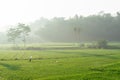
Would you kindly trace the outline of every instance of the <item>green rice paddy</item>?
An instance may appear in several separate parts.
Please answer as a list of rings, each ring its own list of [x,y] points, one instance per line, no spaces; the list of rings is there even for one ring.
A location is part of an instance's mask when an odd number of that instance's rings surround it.
[[[120,78],[120,50],[118,49],[111,50],[107,49],[83,49],[79,50],[25,50],[27,51],[21,50],[0,50],[0,80],[119,80]],[[32,56],[32,62],[29,62],[29,57]]]

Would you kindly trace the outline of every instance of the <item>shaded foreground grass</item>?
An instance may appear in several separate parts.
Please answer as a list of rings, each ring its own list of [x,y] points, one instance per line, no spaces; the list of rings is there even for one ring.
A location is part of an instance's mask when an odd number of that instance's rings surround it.
[[[6,59],[2,61],[0,61],[0,80],[118,80],[120,79],[119,74],[120,76],[120,54],[120,50],[103,50],[105,49],[97,50],[88,50],[84,49],[86,50],[60,50],[34,51],[31,50],[27,51],[13,51],[11,50],[7,51],[1,50],[0,53],[0,59]],[[28,61],[29,56],[30,56],[32,55],[34,60],[31,62]],[[19,60],[15,60],[16,57]],[[25,59],[27,60],[22,60]]]

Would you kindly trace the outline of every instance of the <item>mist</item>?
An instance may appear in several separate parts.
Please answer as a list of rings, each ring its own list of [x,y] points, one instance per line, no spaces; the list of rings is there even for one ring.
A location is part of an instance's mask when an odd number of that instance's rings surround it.
[[[59,42],[88,42],[100,40],[116,41],[120,41],[120,36],[119,38],[120,30],[120,23],[119,25],[120,17],[120,13],[118,12],[116,12],[116,16],[111,15],[111,13],[100,13],[87,16],[76,15],[67,19],[64,17],[55,17],[51,19],[46,18],[42,17],[41,18],[30,23],[29,24],[30,29],[31,27],[31,33],[30,31],[29,35],[27,39],[28,43],[36,43]],[[0,37],[3,37],[0,39],[0,43],[9,43],[8,40],[7,34],[7,30],[11,27],[15,26],[13,25],[14,26],[9,26],[9,27],[5,32],[1,32],[0,35]],[[75,28],[80,29],[80,31],[76,33],[74,30]],[[79,36],[79,40],[78,38]]]

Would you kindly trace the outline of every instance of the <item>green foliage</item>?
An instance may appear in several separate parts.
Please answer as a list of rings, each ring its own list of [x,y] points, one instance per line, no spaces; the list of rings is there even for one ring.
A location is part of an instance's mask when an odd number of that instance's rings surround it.
[[[100,48],[107,48],[107,43],[109,43],[105,40],[101,40],[97,42],[97,47]]]
[[[19,23],[17,29],[21,32],[21,36],[23,34],[25,36],[29,35],[28,34],[31,30],[29,26],[21,23]]]
[[[0,59],[4,57],[5,58],[10,60],[3,61],[0,61],[0,80],[119,80],[120,78],[120,67],[119,69],[120,63],[120,54],[120,50],[109,50],[101,49],[96,50],[92,49],[91,50],[85,49],[87,50],[44,50],[36,51],[28,50],[30,51],[25,51],[26,54],[22,55],[22,51],[15,50],[15,51],[10,50],[8,51],[1,50],[0,53]],[[32,54],[33,58],[32,62],[27,61]],[[19,60],[13,60],[15,59],[13,58],[18,57]],[[20,60],[21,59],[28,59],[26,60]],[[37,59],[38,58],[40,59]]]
[[[26,36],[28,36],[28,34],[31,30],[29,26],[21,23],[19,23],[16,27],[12,28],[8,28],[10,29],[7,31],[8,40],[14,42],[14,45],[16,41],[14,41],[18,38],[22,38],[23,40],[22,41],[24,42],[24,46],[25,46],[26,40]]]
[[[16,42],[14,41],[20,36],[20,32],[18,28],[9,28],[8,32],[7,30],[8,41]]]
[[[34,33],[36,33],[39,38],[39,39],[36,40],[40,41],[45,39],[47,41],[70,42],[77,42],[76,40],[76,36],[72,33],[76,33],[73,31],[76,31],[78,29],[77,33],[80,38],[81,41],[95,41],[105,39],[105,40],[116,41],[120,41],[120,37],[119,36],[120,32],[119,29],[120,31],[120,26],[119,21],[120,23],[120,16],[118,11],[116,16],[113,16],[109,13],[103,13],[101,14],[99,13],[95,15],[91,15],[86,17],[77,15],[74,17],[72,17],[68,19],[62,18],[64,17],[59,17],[51,19],[47,19],[43,18],[39,20],[38,20],[31,24],[31,27]],[[78,32],[80,31],[80,33]],[[80,30],[79,29],[80,27]]]
[[[18,29],[20,32],[21,37],[22,35],[22,40],[24,43],[24,48],[26,48],[26,38],[28,35],[28,34],[31,30],[29,26],[21,23],[19,23],[18,25]]]

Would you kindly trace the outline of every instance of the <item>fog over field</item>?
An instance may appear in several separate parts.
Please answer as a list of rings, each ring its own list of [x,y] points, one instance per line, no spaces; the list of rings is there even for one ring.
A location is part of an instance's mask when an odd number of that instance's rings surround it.
[[[0,22],[1,20],[0,27],[0,37],[3,37],[0,39],[0,43],[8,43],[8,38],[6,35],[9,28],[17,26],[18,23],[22,23],[27,25],[31,28],[31,32],[29,34],[28,41],[33,43],[44,42],[79,42],[79,39],[81,42],[88,41],[104,40],[113,41],[118,41],[120,40],[119,36],[120,32],[119,33],[120,28],[120,24],[119,23],[120,19],[120,15],[119,8],[120,7],[119,3],[120,1],[118,0],[99,0],[101,1],[92,0],[88,1],[88,0],[43,0],[0,0],[0,13],[1,11],[0,18]],[[74,30],[75,28],[80,29],[80,32],[76,33]],[[76,36],[80,36],[78,37],[76,39]]]
[[[120,80],[120,0],[0,0],[0,80]]]

